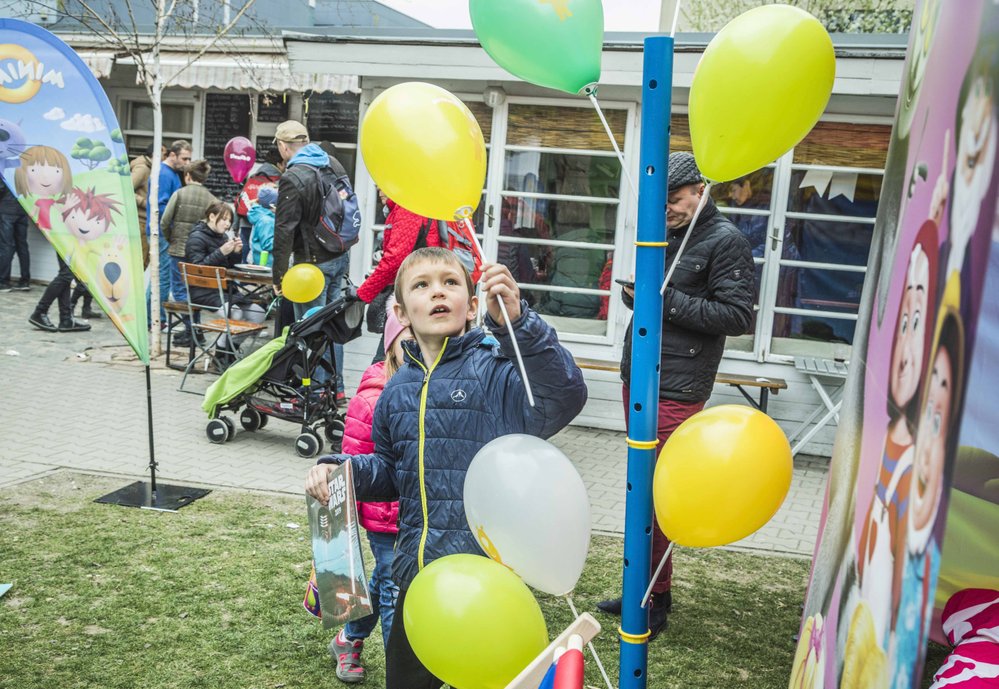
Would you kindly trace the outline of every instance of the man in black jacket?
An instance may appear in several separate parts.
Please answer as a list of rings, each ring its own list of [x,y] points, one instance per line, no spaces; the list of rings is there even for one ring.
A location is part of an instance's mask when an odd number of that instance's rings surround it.
[[[324,198],[320,185],[320,175],[327,179],[344,174],[342,165],[328,154],[317,144],[311,143],[307,129],[300,122],[289,120],[278,125],[274,141],[287,167],[279,182],[273,246],[273,278],[274,290],[279,296],[281,282],[293,259],[295,263],[312,263],[322,271],[325,277],[325,289],[312,302],[295,304],[295,317],[299,320],[311,307],[324,305],[339,298],[342,283],[349,266],[348,252],[330,253],[316,239],[314,231],[320,219]],[[338,402],[345,399],[342,375],[343,346],[336,343],[333,347],[336,362]],[[315,377],[317,383],[325,382],[325,371],[320,369]]]
[[[669,157],[667,213],[667,272],[676,258],[676,252],[685,234],[691,232],[665,294],[660,365],[657,454],[679,424],[703,408],[711,393],[727,336],[741,335],[747,331],[752,321],[754,292],[754,264],[750,245],[738,228],[723,216],[709,196],[693,230],[689,226],[706,189],[692,154],[676,151]],[[666,629],[672,605],[671,588],[672,562],[671,556],[655,583],[649,609],[651,639]],[[621,369],[625,415],[627,421],[631,375],[631,354],[632,322],[626,334]],[[669,541],[654,520],[652,565],[655,569],[667,550]],[[598,609],[620,615],[620,598],[599,602]],[[633,308],[633,291],[626,288],[624,298],[626,306]]]

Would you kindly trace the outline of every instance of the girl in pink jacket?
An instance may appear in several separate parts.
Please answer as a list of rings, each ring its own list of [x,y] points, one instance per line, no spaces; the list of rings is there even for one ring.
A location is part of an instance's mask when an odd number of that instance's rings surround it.
[[[347,684],[364,681],[365,671],[360,659],[365,640],[370,634],[381,617],[383,644],[387,645],[396,606],[398,587],[392,579],[392,569],[395,543],[398,530],[398,502],[373,503],[358,502],[359,523],[365,528],[375,563],[369,583],[369,591],[374,613],[363,618],[350,622],[339,632],[329,646],[330,653],[336,665],[336,677]],[[388,313],[384,330],[384,347],[386,359],[371,365],[364,372],[356,394],[350,401],[347,409],[342,452],[353,455],[373,453],[374,445],[371,436],[375,405],[387,381],[403,363],[402,341],[413,338],[411,332],[402,326],[395,315],[391,297],[386,309]]]

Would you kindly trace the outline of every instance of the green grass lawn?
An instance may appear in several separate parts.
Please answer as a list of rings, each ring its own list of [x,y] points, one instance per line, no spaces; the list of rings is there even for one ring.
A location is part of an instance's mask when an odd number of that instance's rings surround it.
[[[0,601],[0,686],[18,689],[120,687],[229,689],[338,686],[326,650],[330,634],[300,606],[311,558],[304,500],[220,490],[174,514],[95,504],[92,499],[126,484],[120,480],[65,473],[0,491],[0,582],[15,585]],[[786,687],[808,572],[807,561],[753,556],[725,551],[680,549],[675,556],[674,607],[669,632],[650,644],[649,687]],[[594,537],[588,564],[573,597],[580,611],[594,611],[596,602],[619,589],[622,540]],[[596,614],[604,629],[595,643],[612,680],[617,678],[617,618]],[[377,629],[363,655],[370,673],[365,686],[384,686],[380,633]],[[552,637],[569,623],[571,616],[563,599],[539,597]],[[594,664],[588,661],[587,685],[604,686]]]

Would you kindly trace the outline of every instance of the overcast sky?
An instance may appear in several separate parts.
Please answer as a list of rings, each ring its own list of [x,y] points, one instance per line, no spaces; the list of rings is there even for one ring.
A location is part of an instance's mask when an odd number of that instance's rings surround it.
[[[468,8],[468,0],[379,0],[382,4],[409,15],[436,28],[471,29],[471,24]],[[658,28],[661,0],[628,0],[624,2],[604,3],[605,21],[605,31],[619,31],[656,32]]]

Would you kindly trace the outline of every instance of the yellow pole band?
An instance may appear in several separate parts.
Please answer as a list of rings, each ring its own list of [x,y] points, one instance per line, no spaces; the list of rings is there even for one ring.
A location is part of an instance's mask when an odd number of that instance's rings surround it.
[[[618,632],[622,640],[627,643],[636,644],[642,644],[646,643],[652,632],[647,630],[644,634],[634,635],[624,632],[620,626]]]
[[[629,447],[642,450],[655,449],[658,445],[658,440],[643,441],[639,440],[634,440],[630,438],[626,438],[626,442]]]
[[[635,246],[644,247],[668,247],[670,242],[664,241],[652,242],[646,241],[635,241]]]

